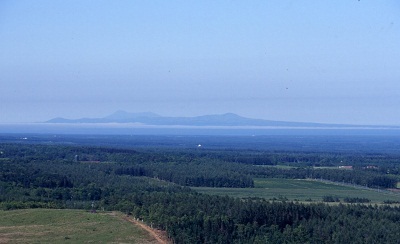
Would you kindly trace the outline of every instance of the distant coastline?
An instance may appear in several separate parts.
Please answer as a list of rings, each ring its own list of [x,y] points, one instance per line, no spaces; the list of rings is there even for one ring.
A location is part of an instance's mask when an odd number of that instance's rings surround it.
[[[171,129],[176,128],[197,129],[201,128],[206,129],[321,129],[373,129],[400,129],[400,126],[363,125],[337,124],[306,122],[281,121],[249,118],[232,113],[206,115],[191,117],[179,117],[161,116],[157,114],[149,112],[141,113],[131,113],[120,110],[110,115],[100,118],[85,118],[75,119],[55,118],[44,122],[44,123],[55,124],[80,124],[84,126],[91,125],[106,125],[109,127],[115,126],[116,127],[133,127],[154,128],[155,125],[158,128],[166,128]]]
[[[387,135],[400,136],[400,128],[392,127],[370,127],[366,126],[350,127],[336,127],[332,126],[328,127],[310,127],[270,126],[202,126],[170,125],[148,125],[136,123],[4,123],[0,125],[0,133],[5,134],[11,133],[40,134],[100,134],[109,135],[228,135],[241,135],[245,136],[260,135]]]

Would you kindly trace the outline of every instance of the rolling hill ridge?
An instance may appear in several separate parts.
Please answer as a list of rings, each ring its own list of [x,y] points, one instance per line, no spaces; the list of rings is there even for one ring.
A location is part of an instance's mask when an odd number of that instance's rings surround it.
[[[149,112],[141,113],[131,113],[121,110],[107,116],[100,118],[86,118],[74,119],[56,118],[46,121],[46,123],[138,123],[146,125],[165,125],[196,126],[248,126],[293,127],[319,127],[323,128],[330,127],[348,127],[352,128],[363,127],[379,127],[377,126],[349,125],[343,124],[327,124],[321,123],[299,122],[278,121],[272,120],[256,119],[243,117],[233,113],[218,114],[189,117],[175,117],[161,116],[157,114]]]

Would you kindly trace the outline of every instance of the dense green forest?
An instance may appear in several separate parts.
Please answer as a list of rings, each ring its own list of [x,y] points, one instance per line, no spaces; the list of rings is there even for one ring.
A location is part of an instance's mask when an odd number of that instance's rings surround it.
[[[320,203],[303,203],[283,201],[271,201],[264,199],[243,199],[202,194],[195,192],[189,186],[250,188],[254,187],[253,177],[284,178],[297,179],[314,178],[363,185],[379,188],[395,188],[399,178],[398,154],[374,153],[302,152],[212,148],[214,149],[184,148],[132,148],[112,146],[93,146],[85,145],[0,143],[0,208],[6,210],[21,208],[68,208],[106,210],[118,210],[143,220],[148,224],[167,231],[168,235],[177,243],[393,243],[397,243],[400,236],[400,208],[395,205],[368,205],[368,199],[347,198],[344,202],[365,204],[348,204],[328,205],[321,202],[335,202],[335,199],[322,199]],[[353,166],[352,170],[338,169],[342,165]]]

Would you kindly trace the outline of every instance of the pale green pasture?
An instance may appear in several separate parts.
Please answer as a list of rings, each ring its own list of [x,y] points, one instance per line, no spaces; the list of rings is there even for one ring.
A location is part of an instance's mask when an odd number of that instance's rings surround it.
[[[220,195],[226,195],[234,197],[245,198],[257,197],[269,200],[276,198],[286,198],[289,200],[293,200],[306,201],[310,199],[313,201],[322,201],[323,196],[336,196],[343,200],[343,198],[348,197],[352,198],[356,197],[361,198],[366,198],[370,199],[372,203],[381,203],[385,200],[389,200],[400,201],[400,194],[389,193],[372,190],[354,188],[349,186],[344,186],[308,180],[292,179],[257,178],[255,180],[255,188],[220,188],[198,187],[192,188],[195,190],[202,193]]]
[[[96,243],[154,243],[154,239],[146,232],[129,222],[122,219],[116,213],[91,213],[79,210],[31,209],[20,210],[0,211],[0,243]]]

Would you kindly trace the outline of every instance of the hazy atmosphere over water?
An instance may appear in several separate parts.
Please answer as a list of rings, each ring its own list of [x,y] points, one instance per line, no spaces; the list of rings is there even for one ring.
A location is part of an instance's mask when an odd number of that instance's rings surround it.
[[[84,117],[102,117],[119,110],[134,112],[150,111],[165,116],[191,116],[232,112],[246,117],[276,120],[334,123],[400,125],[400,2],[396,0],[389,1],[364,0],[294,1],[123,1],[19,1],[3,0],[0,4],[0,123],[45,121],[55,117],[77,118]]]

